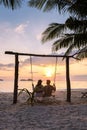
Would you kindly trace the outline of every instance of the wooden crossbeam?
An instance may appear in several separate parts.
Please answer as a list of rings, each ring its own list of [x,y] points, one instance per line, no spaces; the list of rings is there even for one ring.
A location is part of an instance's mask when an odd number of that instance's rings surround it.
[[[73,58],[73,56],[60,55],[56,54],[46,54],[48,55],[44,54],[35,54],[25,53],[21,53],[9,51],[5,51],[5,54],[16,55],[16,54],[19,55],[26,56],[30,56],[43,57],[63,57],[61,58],[66,57],[64,58],[69,57]]]

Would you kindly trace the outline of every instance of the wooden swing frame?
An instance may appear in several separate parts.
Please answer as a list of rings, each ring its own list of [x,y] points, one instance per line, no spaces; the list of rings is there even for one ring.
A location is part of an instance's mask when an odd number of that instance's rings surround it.
[[[66,100],[67,102],[71,102],[71,85],[70,81],[69,66],[69,62],[70,58],[78,59],[74,57],[74,55],[69,56],[61,55],[50,55],[36,54],[21,53],[9,51],[5,51],[5,55],[6,54],[14,55],[15,57],[15,66],[14,81],[14,87],[13,100],[13,104],[16,104],[17,103],[18,91],[18,79],[19,65],[19,56],[28,56],[32,57],[30,56],[43,57],[56,57],[56,65],[57,63],[57,57],[64,58],[66,59],[66,79],[67,93]]]

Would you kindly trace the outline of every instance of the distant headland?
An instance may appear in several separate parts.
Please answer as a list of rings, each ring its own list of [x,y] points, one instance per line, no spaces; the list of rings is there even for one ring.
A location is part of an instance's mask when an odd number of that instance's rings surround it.
[[[2,79],[0,79],[0,81],[5,81]]]
[[[19,81],[34,81],[31,79],[22,79]]]

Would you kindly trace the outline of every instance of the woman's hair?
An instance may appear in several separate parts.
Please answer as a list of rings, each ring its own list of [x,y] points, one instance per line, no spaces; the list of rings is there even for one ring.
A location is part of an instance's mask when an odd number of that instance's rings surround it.
[[[41,78],[39,81],[38,79],[38,84],[41,84],[42,82]]]

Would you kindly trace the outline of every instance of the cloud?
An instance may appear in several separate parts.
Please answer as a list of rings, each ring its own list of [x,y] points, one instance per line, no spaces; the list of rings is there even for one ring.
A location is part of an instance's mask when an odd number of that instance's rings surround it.
[[[5,64],[0,63],[0,70],[5,70],[9,71],[9,68],[10,70],[14,68],[14,64],[13,63]]]
[[[44,66],[44,67],[50,65],[55,65],[56,63],[56,57],[40,57],[36,56],[38,57],[32,56],[32,63],[33,65]],[[64,61],[62,57],[57,57],[57,65],[60,66],[66,66],[66,62],[64,58]],[[26,58],[25,60],[21,62],[21,65],[25,65],[30,64],[30,58]],[[71,58],[70,59],[70,65],[73,64],[75,64],[77,61],[75,59]],[[52,53],[48,55],[64,55],[64,53],[59,53],[61,54],[56,53]]]
[[[28,22],[26,22],[26,23],[18,25],[14,30],[16,33],[21,34],[25,33],[25,30],[28,26]]]
[[[22,23],[19,23],[19,25],[17,25],[9,23],[0,23],[0,40],[1,50],[4,51],[6,50],[11,51],[22,52],[37,53],[41,53],[45,54],[46,53],[50,53],[51,51],[51,44],[47,44],[49,43],[42,45],[40,40],[41,36],[42,28],[41,28],[37,26],[31,24],[33,23],[27,22],[26,21]]]
[[[36,38],[37,40],[41,41],[42,34],[41,33],[37,35]]]
[[[29,22],[24,22],[26,23],[20,23],[18,26],[10,23],[0,23],[0,47],[1,45],[0,53],[4,53],[2,52],[7,50],[8,51],[24,52],[26,52],[30,50],[30,51],[33,50],[34,50],[33,44],[31,44],[32,38],[31,33],[30,33],[28,25],[29,25]],[[3,56],[4,58],[4,55]],[[9,62],[9,59],[8,60]]]
[[[42,66],[44,67],[49,65],[53,65],[53,67],[56,63],[56,57],[32,57],[32,63],[33,65]],[[21,65],[27,65],[32,64],[30,62],[30,58],[28,58],[23,61],[21,61]],[[65,61],[62,61],[62,58],[58,58],[57,63],[59,65],[64,65]],[[50,53],[50,55],[51,55],[51,54]]]

